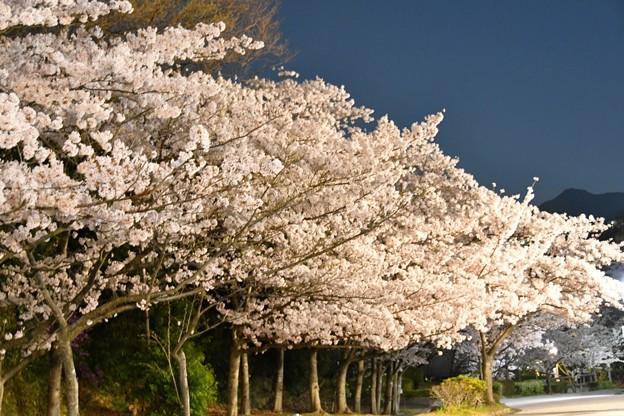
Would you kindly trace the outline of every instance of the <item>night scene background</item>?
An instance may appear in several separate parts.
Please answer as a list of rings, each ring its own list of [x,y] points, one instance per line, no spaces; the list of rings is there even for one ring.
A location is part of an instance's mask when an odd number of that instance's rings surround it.
[[[494,182],[508,194],[524,193],[535,175],[541,179],[535,190],[537,203],[551,199],[567,188],[580,188],[593,193],[624,192],[622,169],[624,116],[624,0],[585,1],[431,0],[424,1],[324,0],[283,0],[281,6],[282,32],[295,56],[285,67],[298,72],[304,79],[318,76],[329,82],[344,86],[358,104],[374,109],[376,118],[386,114],[401,128],[423,119],[425,115],[445,109],[446,113],[437,140],[445,152],[460,159],[460,165],[487,187]]]

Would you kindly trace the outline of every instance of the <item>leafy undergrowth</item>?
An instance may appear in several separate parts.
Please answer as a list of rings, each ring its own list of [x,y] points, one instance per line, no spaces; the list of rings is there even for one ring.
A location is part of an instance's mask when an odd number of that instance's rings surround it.
[[[435,411],[433,414],[437,416],[500,416],[509,414],[514,412],[514,410],[501,404],[491,406],[482,406],[478,407],[468,406],[453,406]]]
[[[215,416],[225,416],[227,412],[227,406],[224,404],[213,404],[209,406],[206,415]],[[283,415],[292,416],[293,412],[277,413],[268,410],[251,409],[251,416],[285,416]],[[242,412],[239,410],[239,416],[242,416]]]

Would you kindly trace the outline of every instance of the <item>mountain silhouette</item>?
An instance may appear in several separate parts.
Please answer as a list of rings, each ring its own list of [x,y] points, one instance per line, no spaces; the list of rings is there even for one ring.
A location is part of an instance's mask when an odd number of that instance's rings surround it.
[[[624,213],[624,192],[618,192],[598,194],[593,194],[587,191],[579,189],[567,189],[553,199],[542,203],[539,207],[541,210],[554,213],[566,213],[570,215],[577,216],[581,214],[592,215],[595,217],[604,217],[608,222],[622,217]]]

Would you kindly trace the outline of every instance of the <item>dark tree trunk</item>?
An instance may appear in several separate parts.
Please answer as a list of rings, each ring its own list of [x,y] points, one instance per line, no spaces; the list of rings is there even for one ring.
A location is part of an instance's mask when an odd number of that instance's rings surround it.
[[[371,366],[370,389],[370,396],[371,414],[379,414],[379,409],[377,401],[377,378],[378,380],[377,373],[378,372],[377,359],[372,357],[371,362]]]
[[[0,416],[2,416],[2,407],[4,392],[4,388],[6,380],[5,380],[3,368],[3,359],[4,359],[3,355],[0,355]]]
[[[552,394],[552,378],[550,372],[547,372],[547,381],[546,379],[548,394]]]
[[[393,394],[393,363],[389,363],[386,370],[386,381],[384,401],[384,409],[383,414],[387,415],[392,414]]]
[[[276,373],[275,386],[274,391],[274,395],[273,412],[277,413],[281,413],[283,410],[283,394],[284,388],[283,384],[284,378],[284,349],[279,347],[278,352],[278,363]]]
[[[248,357],[248,353],[246,351],[241,353],[242,375],[243,384],[242,387],[242,412],[244,416],[249,416],[251,413],[250,385],[250,378]]]
[[[310,396],[311,412],[316,413],[322,413],[323,411],[321,403],[320,394],[320,388],[318,374],[318,370],[317,355],[318,351],[315,349],[311,349],[310,353],[309,372],[309,382]]]
[[[377,407],[378,413],[381,413],[382,409],[381,405],[382,403],[383,381],[384,373],[384,367],[382,364],[382,362],[378,360],[377,363]]]
[[[4,391],[4,386],[5,382],[4,378],[0,377],[0,416],[2,416],[2,407]]]
[[[239,375],[241,355],[235,330],[232,330],[232,344],[230,353],[230,357],[228,381],[228,391],[227,416],[238,416],[238,397]]]
[[[361,401],[365,368],[364,363],[365,365],[364,359],[360,359],[357,363],[358,369],[355,388],[354,403],[354,409],[355,413],[362,413],[361,408]]]
[[[54,342],[50,351],[50,365],[48,387],[48,399],[47,416],[60,416],[61,392],[61,383],[63,366],[58,346],[58,343]]]

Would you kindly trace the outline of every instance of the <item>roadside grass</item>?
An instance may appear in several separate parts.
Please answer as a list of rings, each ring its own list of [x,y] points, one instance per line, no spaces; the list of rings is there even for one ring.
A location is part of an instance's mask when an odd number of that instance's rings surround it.
[[[500,416],[510,414],[515,412],[515,410],[504,405],[500,404],[489,406],[480,406],[478,407],[462,405],[464,406],[452,406],[434,411],[430,414],[437,416]]]

